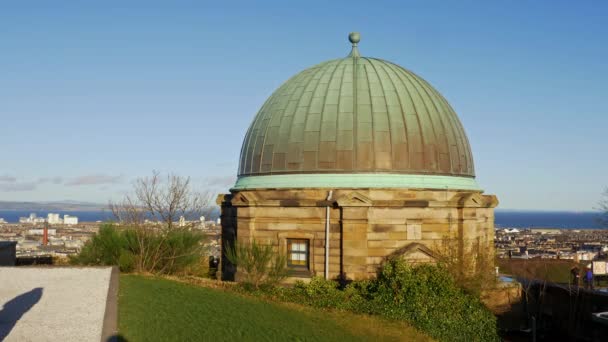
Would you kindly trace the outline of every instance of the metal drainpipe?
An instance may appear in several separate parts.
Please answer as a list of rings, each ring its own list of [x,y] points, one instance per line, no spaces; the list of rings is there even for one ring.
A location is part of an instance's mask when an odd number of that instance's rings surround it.
[[[329,279],[329,243],[330,221],[330,207],[329,202],[326,207],[326,211],[325,244],[325,266],[324,273],[325,279]],[[329,192],[326,200],[329,201],[331,200],[333,192],[331,189]]]

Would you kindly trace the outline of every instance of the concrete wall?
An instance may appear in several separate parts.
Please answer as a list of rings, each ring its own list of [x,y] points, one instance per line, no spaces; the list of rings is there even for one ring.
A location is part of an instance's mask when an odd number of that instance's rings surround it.
[[[335,189],[331,201],[326,201],[329,189],[288,189],[284,190],[252,190],[236,191],[229,195],[222,195],[217,199],[222,208],[223,243],[235,238],[241,242],[255,241],[274,246],[278,250],[286,251],[288,238],[304,238],[310,240],[310,275],[323,275],[325,266],[325,220],[326,206],[330,206],[329,278],[364,279],[374,276],[379,266],[390,256],[399,256],[413,262],[434,262],[437,252],[448,244],[461,254],[478,248],[492,252],[494,236],[494,208],[497,204],[496,197],[468,191],[407,190],[401,189]],[[227,273],[225,279],[230,279]]]

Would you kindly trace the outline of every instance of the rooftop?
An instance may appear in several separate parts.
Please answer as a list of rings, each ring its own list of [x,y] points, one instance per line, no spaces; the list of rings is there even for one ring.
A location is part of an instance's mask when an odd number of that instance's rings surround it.
[[[296,74],[275,91],[262,106],[246,133],[242,147],[238,174],[240,179],[250,176],[313,174],[390,174],[423,176],[427,175],[470,178],[472,182],[475,175],[471,150],[464,130],[456,114],[444,97],[427,82],[412,72],[385,60],[361,56],[359,50],[360,34],[352,33],[348,36],[353,48],[347,57],[326,61]]]

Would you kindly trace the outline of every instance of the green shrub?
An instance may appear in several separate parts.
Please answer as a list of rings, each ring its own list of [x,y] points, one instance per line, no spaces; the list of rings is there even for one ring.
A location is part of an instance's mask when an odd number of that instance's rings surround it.
[[[131,272],[135,270],[135,267],[136,259],[135,257],[131,252],[125,251],[121,253],[117,263],[121,272]]]
[[[373,313],[370,307],[371,304],[365,296],[366,294],[368,283],[364,281],[354,282],[342,289],[336,281],[331,280],[327,280],[321,277],[313,277],[309,283],[305,283],[301,281],[297,281],[293,288],[285,288],[280,294],[283,300],[298,303],[304,304],[319,308],[333,308],[361,313]]]
[[[161,273],[174,274],[180,272],[190,266],[199,262],[203,254],[201,243],[204,235],[187,230],[181,229],[179,230],[171,230],[160,236],[154,235],[153,237],[159,240],[154,243],[160,247],[160,257],[156,267]]]
[[[127,269],[133,267],[126,262],[130,257],[131,252],[127,247],[127,240],[124,234],[115,229],[111,224],[103,224],[96,235],[95,233],[88,242],[83,247],[81,251],[78,255],[70,257],[71,264],[90,265],[105,265],[103,266],[118,265],[123,270],[120,260],[122,257],[124,265]]]
[[[293,296],[298,297],[300,301],[309,305],[320,308],[335,308],[340,306],[345,297],[345,293],[338,288],[338,282],[327,280],[321,277],[313,277],[309,283],[298,281],[293,288]]]
[[[354,281],[341,290],[337,282],[317,277],[312,278],[309,283],[297,282],[293,288],[276,288],[268,294],[280,300],[304,304],[320,308],[332,308],[367,314],[373,314],[396,320],[404,320],[438,340],[447,341],[498,341],[495,317],[480,301],[478,297],[470,295],[457,285],[450,274],[441,266],[429,265],[411,266],[400,260],[389,260],[381,270],[376,279],[365,281]]]
[[[234,246],[225,245],[225,254],[227,258],[232,264],[236,265],[240,274],[243,278],[242,281],[245,286],[249,286],[256,290],[277,284],[287,276],[287,260],[284,254],[274,250],[273,246],[269,245],[262,245],[254,240],[249,243],[241,243],[235,242]]]
[[[200,261],[204,254],[202,244],[205,236],[200,233],[182,229],[176,229],[160,231],[143,230],[129,227],[119,228],[111,224],[104,224],[97,233],[84,246],[80,253],[70,260],[72,264],[89,265],[116,265],[124,272],[134,271],[161,274],[173,274],[183,272]]]
[[[435,338],[448,341],[494,341],[498,339],[495,318],[492,314],[481,302],[479,298],[468,294],[456,284],[448,271],[441,266],[429,265],[423,265],[412,267],[400,260],[390,260],[380,271],[377,279],[369,284],[368,292],[371,296],[373,310],[377,313],[386,317],[396,319],[404,319]]]

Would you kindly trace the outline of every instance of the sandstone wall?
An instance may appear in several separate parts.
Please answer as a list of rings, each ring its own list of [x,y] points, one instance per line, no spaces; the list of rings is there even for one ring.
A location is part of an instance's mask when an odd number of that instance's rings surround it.
[[[219,196],[218,202],[222,207],[223,242],[231,239],[234,231],[239,242],[255,240],[285,251],[287,238],[302,238],[310,240],[310,275],[323,275],[325,259],[325,224],[326,206],[330,206],[329,278],[337,278],[342,274],[348,279],[364,279],[375,275],[378,268],[388,256],[400,256],[412,262],[433,262],[440,252],[460,253],[492,252],[494,236],[494,207],[498,204],[495,196],[468,191],[407,190],[395,189],[346,189],[334,190],[331,201],[326,201],[328,189],[289,189],[285,190],[247,190]]]

